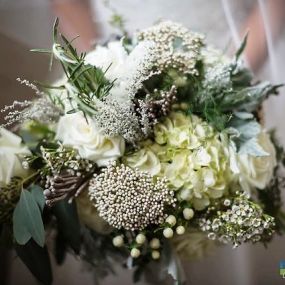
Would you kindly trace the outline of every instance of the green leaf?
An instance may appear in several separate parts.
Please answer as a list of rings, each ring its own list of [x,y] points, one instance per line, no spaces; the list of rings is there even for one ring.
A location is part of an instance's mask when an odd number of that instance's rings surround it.
[[[247,141],[240,146],[239,153],[242,154],[248,154],[257,157],[263,156],[267,156],[269,155],[260,145],[257,140],[255,137]]]
[[[71,203],[66,202],[68,201],[59,201],[52,209],[57,219],[58,227],[59,234],[60,234],[62,239],[73,249],[75,253],[78,253],[80,249],[81,238],[80,229],[80,225],[77,213],[76,205],[74,201]]]
[[[23,219],[22,212],[23,211],[21,207],[18,202],[13,213],[13,230],[14,236],[18,244],[23,245],[27,243],[31,238],[32,236],[28,229],[22,220]]]
[[[42,53],[46,53],[50,54],[53,52],[49,49],[32,49],[29,51],[33,52]]]
[[[27,190],[23,189],[21,193],[20,199],[14,211],[13,216],[13,228],[14,234],[16,241],[20,244],[25,244],[31,237],[37,242],[39,246],[43,247],[45,240],[45,232],[40,210],[38,205],[35,199],[31,193]]]
[[[248,32],[243,39],[243,40],[235,55],[236,60],[238,60],[241,55],[243,52],[246,46],[248,37]]]
[[[55,258],[58,265],[62,265],[63,264],[68,250],[66,240],[62,237],[62,233],[60,232],[58,232],[56,238],[55,237],[54,254]]]
[[[51,89],[61,90],[65,90],[65,87],[63,86],[54,86],[45,84],[38,81],[34,81],[34,84],[42,88]]]
[[[52,272],[50,260],[48,252],[46,247],[41,247],[31,239],[27,244],[23,245],[15,245],[15,249],[17,254],[24,263],[35,277],[42,283],[46,285],[52,284]]]
[[[53,42],[56,43],[57,41],[58,33],[59,19],[60,18],[56,18],[56,19],[53,26]]]
[[[41,211],[42,213],[45,205],[45,198],[43,193],[43,189],[39,186],[37,185],[34,185],[30,186],[29,190],[30,190]]]

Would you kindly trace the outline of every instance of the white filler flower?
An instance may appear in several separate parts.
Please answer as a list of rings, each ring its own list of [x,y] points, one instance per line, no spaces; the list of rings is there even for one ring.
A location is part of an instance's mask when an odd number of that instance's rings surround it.
[[[128,55],[121,42],[122,41],[115,41],[109,43],[107,47],[101,46],[97,46],[95,50],[87,54],[85,58],[85,63],[101,68],[104,71],[108,70],[105,75],[109,80],[113,80],[119,77],[121,73],[122,66],[125,62]]]
[[[81,113],[75,113],[73,114],[67,114],[61,117],[58,124],[57,130],[56,139],[62,141],[63,145],[67,146],[72,147],[78,150],[79,154],[82,158],[88,159],[96,162],[99,167],[107,165],[110,161],[114,161],[123,155],[125,150],[125,142],[123,138],[118,136],[114,137],[107,137],[103,135],[101,130],[97,128],[92,120],[88,118],[88,123]]]
[[[27,171],[22,166],[21,157],[31,154],[27,147],[24,147],[21,142],[21,138],[18,136],[3,128],[0,128],[0,184],[6,185],[10,183],[12,177],[24,177],[27,175]]]

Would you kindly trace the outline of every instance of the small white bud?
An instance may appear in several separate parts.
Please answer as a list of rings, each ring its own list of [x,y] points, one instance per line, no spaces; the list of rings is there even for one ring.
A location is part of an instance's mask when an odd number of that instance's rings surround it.
[[[169,225],[174,226],[176,223],[176,217],[172,215],[169,215],[166,219],[166,223],[171,224]]]
[[[155,238],[153,238],[150,242],[150,247],[153,249],[158,249],[160,247],[160,243],[159,239]]]
[[[146,236],[143,234],[138,234],[136,237],[136,242],[141,245],[142,244],[144,244],[146,240]]]
[[[121,236],[118,236],[114,237],[112,243],[113,241],[113,244],[115,247],[119,247],[123,246],[124,243],[123,236],[119,235]]]
[[[131,253],[130,253],[132,258],[138,258],[139,257],[141,253],[139,249],[135,248],[134,247],[131,251]]]
[[[28,170],[29,168],[29,163],[27,161],[23,161],[22,164],[23,169]]]
[[[173,237],[173,230],[170,228],[165,228],[163,231],[163,233],[164,237],[169,239]]]
[[[183,226],[178,226],[176,229],[176,233],[179,235],[183,235],[185,232],[185,227]]]
[[[183,215],[186,220],[189,220],[193,218],[194,214],[194,213],[193,209],[189,208],[185,208],[183,211]]]
[[[160,252],[156,250],[153,250],[152,253],[152,257],[155,261],[156,260],[160,258]]]

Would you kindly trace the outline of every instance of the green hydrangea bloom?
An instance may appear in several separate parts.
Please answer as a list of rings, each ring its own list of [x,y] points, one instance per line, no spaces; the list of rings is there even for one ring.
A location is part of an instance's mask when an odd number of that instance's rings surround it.
[[[153,175],[164,176],[169,180],[170,186],[178,191],[178,198],[191,202],[196,210],[202,210],[210,204],[210,200],[222,197],[228,189],[232,176],[230,172],[228,146],[222,134],[216,132],[208,123],[193,115],[188,116],[181,112],[173,112],[162,122],[157,124],[154,129],[154,142],[149,140],[144,142],[142,148],[138,151],[124,158],[125,163],[132,167],[151,172]]]

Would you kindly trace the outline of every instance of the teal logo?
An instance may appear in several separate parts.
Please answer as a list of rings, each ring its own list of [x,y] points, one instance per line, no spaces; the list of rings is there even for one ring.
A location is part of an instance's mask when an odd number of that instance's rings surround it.
[[[285,279],[285,260],[281,261],[280,260],[279,269],[279,273],[281,277]]]

